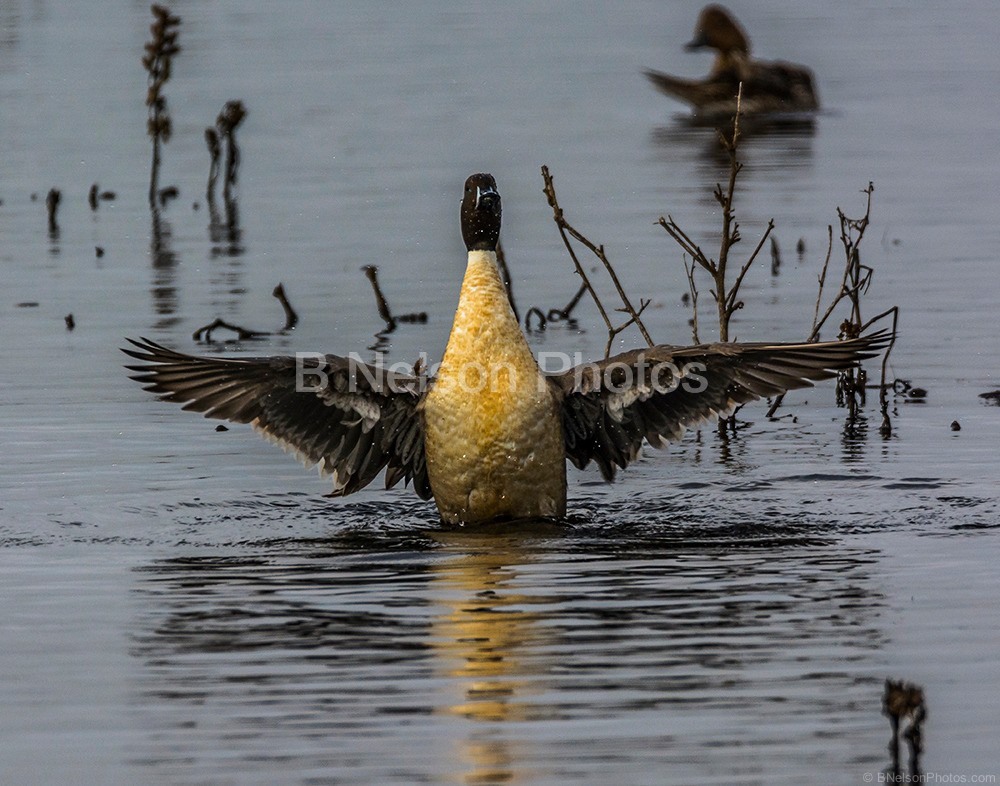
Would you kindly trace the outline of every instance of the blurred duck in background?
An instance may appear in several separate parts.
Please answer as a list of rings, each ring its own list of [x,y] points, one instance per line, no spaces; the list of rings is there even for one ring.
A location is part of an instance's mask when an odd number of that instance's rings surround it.
[[[735,114],[737,92],[742,81],[741,111],[748,116],[775,113],[813,112],[820,107],[812,73],[807,67],[782,61],[764,61],[751,58],[749,37],[725,7],[713,4],[705,7],[700,13],[693,38],[685,47],[689,51],[708,48],[716,50],[716,58],[711,71],[705,79],[695,80],[681,78],[648,69],[646,75],[657,89],[692,106],[698,119],[709,121],[731,118]]]

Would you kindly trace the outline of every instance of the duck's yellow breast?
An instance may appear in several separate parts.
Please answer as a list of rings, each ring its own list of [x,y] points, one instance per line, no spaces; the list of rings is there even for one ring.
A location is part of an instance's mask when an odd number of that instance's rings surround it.
[[[565,451],[558,405],[552,389],[542,375],[512,311],[492,252],[472,251],[469,260],[452,331],[440,369],[423,406],[427,468],[432,490],[443,519],[453,522],[473,522],[505,517],[559,516],[565,512]]]

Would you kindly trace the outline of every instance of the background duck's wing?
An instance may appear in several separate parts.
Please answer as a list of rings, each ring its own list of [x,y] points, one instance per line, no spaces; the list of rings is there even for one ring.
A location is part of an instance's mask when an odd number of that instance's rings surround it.
[[[643,73],[660,92],[688,103],[694,107],[700,109],[718,104],[734,104],[739,85],[739,78],[732,72],[714,73],[710,79],[702,80],[694,80],[677,77],[658,71],[649,69]]]
[[[818,110],[819,103],[811,71],[807,68],[783,61],[753,61],[747,64],[743,87],[743,94],[746,99],[755,100],[763,105],[764,99],[770,99],[774,104],[773,108],[779,110],[784,109],[789,111]]]
[[[713,344],[681,348],[664,345],[624,353],[596,363],[580,365],[550,378],[562,395],[562,414],[567,457],[580,469],[595,460],[606,479],[613,479],[617,467],[624,467],[636,458],[644,438],[655,447],[679,439],[685,430],[711,418],[729,415],[740,404],[810,385],[815,381],[830,378],[876,353],[888,343],[889,333],[883,332],[847,341],[795,344]]]
[[[183,409],[238,423],[249,423],[269,439],[296,454],[307,465],[316,465],[334,480],[334,495],[346,495],[366,486],[385,468],[387,488],[412,479],[416,493],[425,500],[432,496],[426,472],[422,420],[417,409],[421,398],[419,380],[351,359],[330,355],[307,356],[299,366],[295,357],[245,358],[197,357],[178,352],[146,339],[128,341],[136,348],[121,350],[142,364],[126,366],[149,391],[159,394],[161,399],[183,403]]]

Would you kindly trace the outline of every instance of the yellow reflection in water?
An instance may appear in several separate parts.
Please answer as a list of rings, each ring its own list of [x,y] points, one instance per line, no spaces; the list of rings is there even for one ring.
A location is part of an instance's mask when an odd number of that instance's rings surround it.
[[[440,663],[439,672],[453,679],[459,694],[445,702],[444,711],[477,723],[459,743],[465,783],[521,782],[528,774],[517,770],[516,737],[505,725],[545,714],[538,701],[539,679],[547,667],[541,654],[545,636],[537,624],[539,614],[530,610],[541,598],[525,593],[518,579],[519,568],[532,558],[523,541],[517,537],[452,533],[437,536],[451,556],[433,567],[432,596],[444,608],[432,627],[431,641]]]

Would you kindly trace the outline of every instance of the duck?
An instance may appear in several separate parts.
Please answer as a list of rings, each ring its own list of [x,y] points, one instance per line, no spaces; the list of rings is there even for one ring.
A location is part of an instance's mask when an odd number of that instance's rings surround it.
[[[468,257],[449,339],[437,370],[366,363],[359,356],[312,353],[258,358],[193,356],[145,338],[127,339],[130,377],[161,398],[209,417],[248,425],[333,480],[332,496],[345,496],[368,486],[382,471],[387,490],[402,481],[424,500],[433,500],[443,523],[461,525],[520,519],[560,519],[567,511],[567,462],[583,470],[593,462],[607,481],[638,458],[644,442],[658,448],[680,439],[687,429],[731,413],[743,403],[807,386],[853,367],[887,344],[882,332],[844,341],[813,343],[720,343],[683,347],[663,344],[634,350],[553,373],[542,370],[513,311],[496,259],[503,210],[495,177],[478,172],[465,181],[459,219]]]
[[[716,52],[715,62],[708,76],[700,80],[677,77],[654,70],[646,70],[645,75],[659,91],[692,105],[696,118],[703,120],[730,120],[736,114],[738,93],[742,82],[741,112],[748,115],[765,115],[769,113],[801,113],[814,112],[819,109],[819,99],[811,70],[804,66],[783,61],[765,61],[752,58],[749,38],[743,28],[724,6],[713,4],[703,8],[697,20],[694,38],[684,46],[689,52],[709,47]]]

